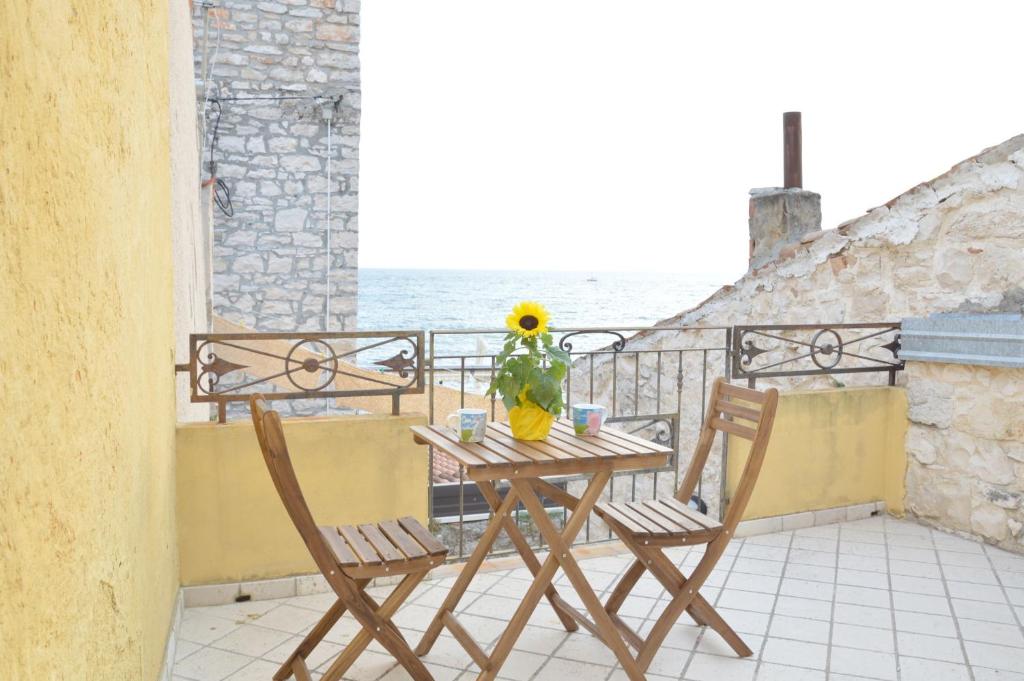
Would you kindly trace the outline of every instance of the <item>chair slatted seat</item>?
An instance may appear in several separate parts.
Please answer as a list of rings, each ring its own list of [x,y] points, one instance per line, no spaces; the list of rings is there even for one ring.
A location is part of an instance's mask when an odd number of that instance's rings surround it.
[[[712,627],[743,658],[753,653],[736,633],[700,594],[699,590],[722,555],[740,520],[752,493],[761,468],[772,429],[778,398],[777,390],[758,391],[729,384],[718,378],[714,385],[695,453],[682,483],[673,497],[627,502],[606,502],[595,505],[594,511],[638,557],[614,588],[605,605],[606,610],[631,646],[637,651],[636,664],[642,671],[647,669],[671,628],[683,612],[688,612],[698,624]],[[751,440],[751,449],[736,490],[722,523],[688,506],[708,458],[714,440],[719,432]],[[637,582],[648,570],[673,597],[645,638],[630,629],[617,613]],[[662,551],[665,547],[707,544],[700,561],[690,576],[686,577]]]
[[[277,681],[293,676],[299,681],[312,681],[306,660],[346,611],[353,615],[362,628],[320,677],[321,681],[338,681],[371,642],[376,640],[416,681],[430,681],[433,677],[409,646],[391,618],[433,566],[443,564],[448,550],[414,518],[406,517],[374,523],[334,526],[317,525],[304,498],[289,456],[279,413],[267,409],[262,395],[254,395],[250,402],[253,423],[264,459],[282,503],[324,577],[337,596],[337,600],[272,677]],[[405,575],[383,603],[378,604],[364,589],[372,579],[388,575]]]

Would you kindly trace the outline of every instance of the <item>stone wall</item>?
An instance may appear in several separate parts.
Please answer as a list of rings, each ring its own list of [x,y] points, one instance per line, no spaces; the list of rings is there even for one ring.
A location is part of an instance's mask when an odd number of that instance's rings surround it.
[[[200,115],[206,118],[203,179],[210,178],[208,165],[216,127],[215,170],[230,191],[233,217],[213,208],[213,313],[255,330],[353,330],[356,320],[358,156],[360,101],[358,0],[287,0],[266,2],[216,1],[209,14],[199,5],[194,16],[196,70]],[[203,99],[203,63],[210,74],[205,94],[219,99],[220,120],[217,126],[218,103]],[[324,318],[329,299],[329,321]],[[328,235],[328,205],[331,211]]]
[[[779,258],[716,293],[699,306],[661,324],[706,326],[754,323],[780,323],[897,321],[903,318],[950,311],[1021,312],[1024,256],[1024,136],[1018,136],[955,166],[950,171],[833,230],[807,235],[801,243],[783,249]],[[1024,552],[1024,370],[910,362],[898,379],[906,389],[909,403],[907,509],[922,521]],[[696,335],[658,333],[631,338],[627,349],[677,347]],[[808,378],[758,383],[788,388],[821,386],[827,379]],[[884,373],[841,376],[846,385],[880,383]],[[685,465],[698,423],[683,423],[682,452]],[[607,362],[596,369],[605,395],[610,391],[610,368]],[[619,390],[628,389],[635,379],[627,368],[618,372]],[[706,481],[717,482],[717,462],[712,461]],[[697,375],[692,367],[684,367],[684,374]],[[650,380],[641,372],[642,386]]]

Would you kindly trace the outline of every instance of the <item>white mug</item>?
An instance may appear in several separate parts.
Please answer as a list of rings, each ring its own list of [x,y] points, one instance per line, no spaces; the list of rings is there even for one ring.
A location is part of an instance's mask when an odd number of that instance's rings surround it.
[[[482,442],[485,436],[486,428],[486,413],[485,409],[469,408],[462,408],[447,417],[447,426],[455,430],[461,442]]]
[[[597,436],[607,416],[607,409],[601,405],[582,403],[572,405],[572,416],[574,429],[577,435]]]

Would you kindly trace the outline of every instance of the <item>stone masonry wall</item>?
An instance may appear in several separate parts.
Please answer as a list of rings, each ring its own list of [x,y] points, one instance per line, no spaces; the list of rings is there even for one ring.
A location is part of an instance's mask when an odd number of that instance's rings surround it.
[[[359,0],[285,0],[266,2],[215,0],[207,18],[198,2],[193,17],[199,111],[207,122],[202,162],[204,181],[210,177],[208,166],[216,126],[217,138],[213,155],[217,174],[228,186],[234,213],[231,217],[214,207],[213,313],[258,331],[351,330],[356,326],[358,157],[360,103],[359,40]],[[217,127],[217,103],[205,100],[202,88],[204,58],[210,75],[205,94],[220,100],[220,121]],[[330,159],[324,107],[332,108]],[[328,289],[328,189],[330,193],[330,272]],[[331,317],[324,324],[329,289]]]
[[[839,228],[809,235],[801,243],[784,249],[779,258],[724,288],[697,307],[661,323],[666,326],[897,321],[902,318],[954,311],[1022,313],[1024,292],[1024,134],[992,148]],[[1024,553],[1024,369],[909,362],[898,378],[907,391],[909,406],[907,497],[908,512],[925,522]],[[648,333],[629,339],[628,349],[676,347],[697,341],[696,334]],[[816,378],[781,381],[761,380],[757,387],[807,388],[821,385],[829,379]],[[845,385],[881,383],[885,374],[840,375]],[[684,466],[698,423],[684,423],[681,440]],[[610,368],[606,362],[595,370],[605,395],[610,391]],[[628,390],[635,379],[626,365],[618,371],[619,391]],[[640,372],[641,395],[651,393],[650,373]],[[712,481],[717,483],[717,461],[709,466]],[[686,366],[683,375],[700,375]]]

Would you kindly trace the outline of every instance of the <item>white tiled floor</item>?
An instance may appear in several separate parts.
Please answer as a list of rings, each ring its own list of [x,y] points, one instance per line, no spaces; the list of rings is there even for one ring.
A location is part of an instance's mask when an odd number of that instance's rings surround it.
[[[1024,557],[948,535],[913,523],[881,516],[857,521],[735,540],[702,591],[755,651],[753,658],[738,659],[715,633],[698,628],[685,615],[674,629],[648,671],[648,679],[687,679],[691,681],[828,681],[1024,681]],[[333,595],[319,595],[187,609],[183,618],[174,671],[174,681],[267,680],[331,603]],[[500,673],[501,678],[521,680],[625,680],[611,653],[587,632],[566,634],[547,604],[542,602]],[[480,574],[460,605],[460,620],[485,648],[494,643],[530,582],[525,567]],[[394,619],[414,644],[454,580],[447,578],[423,584]],[[439,681],[476,678],[476,667],[452,638],[444,633],[424,662]],[[632,626],[645,634],[668,601],[660,586],[647,575],[621,613]],[[408,676],[374,643],[344,678],[356,681],[404,679]],[[609,589],[632,559],[623,555],[587,559],[580,563],[596,588]],[[314,654],[309,664],[322,672],[359,628],[344,617]],[[673,559],[691,569],[700,557],[699,548],[673,550]],[[563,588],[565,600],[580,605],[571,590]]]

